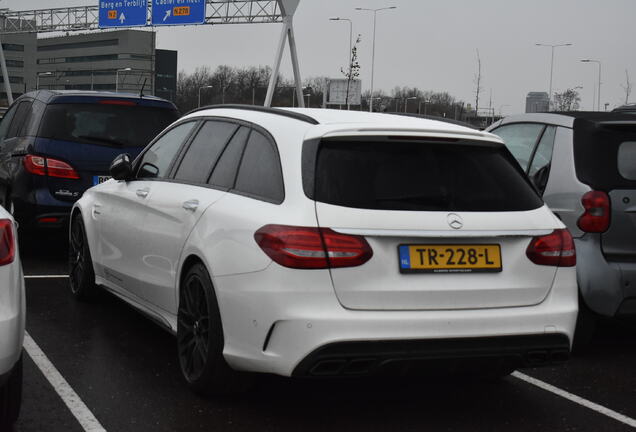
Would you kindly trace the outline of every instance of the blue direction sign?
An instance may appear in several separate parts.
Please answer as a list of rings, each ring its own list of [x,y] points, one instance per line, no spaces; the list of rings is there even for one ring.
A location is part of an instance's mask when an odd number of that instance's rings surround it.
[[[165,25],[176,25],[201,24],[205,23],[206,0],[152,0],[152,25],[156,26]]]
[[[124,27],[145,26],[147,23],[147,4],[148,0],[99,0],[99,28]]]

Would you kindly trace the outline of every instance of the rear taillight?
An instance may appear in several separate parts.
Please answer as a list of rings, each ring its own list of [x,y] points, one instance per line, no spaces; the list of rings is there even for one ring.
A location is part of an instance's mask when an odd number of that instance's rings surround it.
[[[546,236],[534,237],[531,242],[526,251],[528,257],[534,264],[542,265],[564,267],[571,267],[576,265],[576,255],[574,242],[570,232],[566,229],[559,229]]]
[[[13,262],[15,257],[15,245],[13,233],[13,224],[11,220],[6,219],[2,219],[0,222],[0,266],[4,266]]]
[[[274,225],[266,225],[257,231],[254,236],[257,243],[270,258],[282,266],[299,269],[319,269],[360,266],[369,260],[374,253],[364,237],[342,234],[336,232],[328,228],[320,228]]]
[[[599,191],[591,191],[584,194],[582,198],[582,203],[585,210],[583,215],[578,219],[578,226],[582,231],[592,233],[601,233],[607,231],[610,224],[611,210],[610,199],[607,193]]]
[[[30,173],[36,175],[72,179],[79,179],[80,177],[76,170],[72,166],[65,162],[55,159],[32,155],[26,155],[23,160],[24,168]]]

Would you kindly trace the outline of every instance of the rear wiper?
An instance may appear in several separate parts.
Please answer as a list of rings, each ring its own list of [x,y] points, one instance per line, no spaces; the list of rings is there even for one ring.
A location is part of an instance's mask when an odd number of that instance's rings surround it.
[[[109,144],[120,147],[124,147],[126,145],[125,144],[119,141],[118,141],[103,137],[90,136],[86,135],[81,135],[77,137],[79,138],[98,142],[101,142]]]

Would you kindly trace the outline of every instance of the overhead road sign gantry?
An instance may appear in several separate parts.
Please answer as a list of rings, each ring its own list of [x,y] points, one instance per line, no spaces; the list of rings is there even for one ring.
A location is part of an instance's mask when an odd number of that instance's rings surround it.
[[[131,27],[146,26],[148,14],[148,0],[99,0],[99,28],[108,28]]]
[[[206,0],[152,0],[152,25],[156,26],[171,25],[178,25],[201,24],[205,23]]]

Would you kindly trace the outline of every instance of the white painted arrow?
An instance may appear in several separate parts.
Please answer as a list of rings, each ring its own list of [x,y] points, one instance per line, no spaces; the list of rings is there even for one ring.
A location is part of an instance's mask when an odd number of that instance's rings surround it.
[[[165,22],[171,15],[171,10],[167,10],[166,13],[165,18],[164,16],[163,22]]]
[[[121,24],[123,24],[126,18],[124,13],[121,14],[119,19]]]

